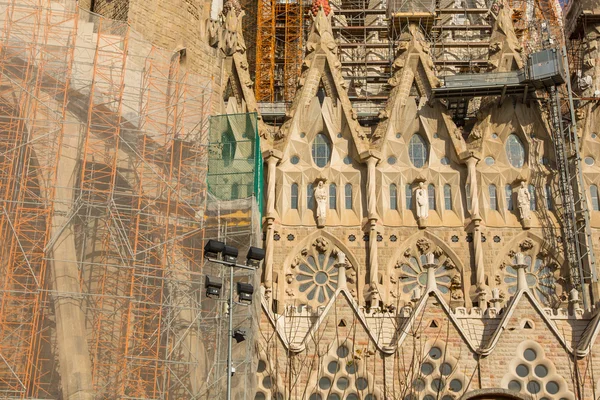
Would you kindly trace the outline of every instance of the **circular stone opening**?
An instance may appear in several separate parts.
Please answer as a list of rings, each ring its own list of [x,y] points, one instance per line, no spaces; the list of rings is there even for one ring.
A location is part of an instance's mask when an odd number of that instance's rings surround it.
[[[443,363],[440,367],[440,371],[441,375],[446,376],[451,374],[452,370],[452,369],[451,365],[447,363]]]
[[[348,379],[344,377],[340,377],[337,381],[337,387],[342,390],[348,389],[349,383]]]
[[[345,346],[341,346],[337,349],[337,353],[336,351],[338,357],[343,358],[347,357],[349,353],[349,349]]]
[[[521,389],[522,386],[520,382],[515,380],[513,380],[509,382],[508,387],[509,390],[518,392],[522,390]]]
[[[539,392],[541,389],[541,385],[536,381],[531,381],[527,383],[527,389],[530,393],[535,394],[539,393]]]
[[[339,365],[337,362],[333,361],[329,363],[327,367],[328,372],[332,374],[336,374],[339,370]]]
[[[356,380],[356,386],[358,390],[363,390],[367,388],[368,386],[368,381],[364,378],[361,377]]]
[[[520,377],[526,377],[529,373],[529,369],[526,365],[522,364],[521,364],[517,366],[516,371],[517,375]]]
[[[326,273],[322,271],[318,271],[315,275],[314,278],[315,282],[319,285],[323,285],[326,284],[329,278],[327,274],[328,273]]]
[[[261,360],[259,360],[257,368],[257,372],[260,373],[264,372],[266,368],[266,364],[265,361]]]
[[[331,386],[331,380],[327,377],[322,377],[319,381],[319,387],[324,390],[329,389]]]
[[[429,375],[433,372],[434,368],[432,364],[430,363],[424,363],[421,367],[421,371],[423,374],[424,375]]]
[[[536,375],[541,378],[544,378],[548,373],[548,369],[543,365],[537,365],[534,370]]]
[[[550,394],[554,394],[558,393],[559,389],[559,387],[558,383],[554,381],[551,381],[546,384],[546,389]]]
[[[441,349],[437,347],[433,347],[429,352],[429,356],[434,360],[435,360],[439,359],[442,355],[442,353]]]
[[[413,381],[413,387],[415,391],[421,391],[425,389],[425,383],[423,379],[419,378],[418,378]]]
[[[457,379],[455,379],[451,381],[449,386],[451,391],[455,392],[459,392],[461,391],[463,386],[461,381]]]
[[[536,351],[530,348],[529,348],[524,351],[524,358],[528,361],[533,361],[537,358],[537,354]]]

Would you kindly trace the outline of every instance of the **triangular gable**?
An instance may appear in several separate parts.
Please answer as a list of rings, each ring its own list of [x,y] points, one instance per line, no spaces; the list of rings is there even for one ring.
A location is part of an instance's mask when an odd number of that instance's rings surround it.
[[[321,311],[320,314],[310,326],[295,326],[292,338],[287,334],[285,323],[285,315],[276,316],[270,309],[267,301],[262,297],[263,310],[268,317],[273,327],[276,331],[286,349],[295,352],[300,352],[304,350],[308,342],[319,329],[322,324],[326,321],[330,313],[338,301],[344,301],[351,307],[358,320],[378,350],[389,354],[394,352],[385,344],[381,343],[381,334],[378,330],[386,330],[379,323],[377,327],[370,327],[364,313],[347,289],[340,287]],[[394,316],[390,315],[383,315],[383,321],[389,321],[390,328],[394,326]]]
[[[569,353],[573,353],[573,350],[562,335],[557,327],[544,311],[542,306],[528,290],[522,289],[510,300],[506,307],[500,323],[496,331],[492,337],[489,344],[486,348],[480,349],[479,353],[486,356],[492,353],[496,345],[500,339],[504,331],[507,329],[508,325],[512,320],[513,315],[517,309],[523,307],[527,310],[535,310],[541,319],[550,330],[557,338],[561,344]],[[522,304],[528,301],[529,305]]]
[[[389,99],[384,109],[380,113],[381,120],[374,134],[374,139],[378,148],[383,149],[390,134],[394,134],[397,129],[395,121],[400,121],[407,115],[414,115],[414,113],[407,113],[406,107],[415,108],[413,104],[409,103],[409,98],[414,96],[416,90],[419,101],[417,114],[422,125],[424,121],[420,113],[425,113],[432,117],[447,129],[455,151],[459,159],[468,156],[465,142],[461,135],[456,133],[458,129],[443,105],[438,102],[428,102],[432,97],[432,89],[439,86],[440,82],[435,75],[433,62],[429,53],[429,47],[417,26],[411,25],[408,34],[408,40],[401,41],[398,49],[401,53],[392,65],[397,70],[389,81],[392,88]],[[429,107],[423,107],[427,103]]]
[[[397,342],[398,347],[402,346],[403,342],[409,335],[414,326],[420,321],[424,315],[432,316],[436,312],[432,312],[434,308],[442,312],[452,324],[458,334],[460,335],[471,351],[476,352],[477,348],[468,335],[464,331],[457,319],[444,299],[442,294],[436,289],[424,294],[417,303],[411,315],[405,325],[398,331]]]
[[[341,108],[342,119],[341,125],[346,124],[349,128],[358,155],[366,155],[369,149],[369,142],[357,120],[357,114],[353,109],[346,90],[346,83],[341,73],[341,64],[336,55],[336,46],[333,36],[330,19],[321,8],[313,20],[311,31],[306,47],[307,53],[303,61],[298,87],[291,108],[286,114],[286,119],[282,125],[278,134],[279,141],[275,143],[279,151],[284,152],[289,143],[291,133],[299,129],[303,122],[303,115],[307,112],[307,108],[318,93],[320,87],[324,88],[325,92],[331,97],[334,104]]]

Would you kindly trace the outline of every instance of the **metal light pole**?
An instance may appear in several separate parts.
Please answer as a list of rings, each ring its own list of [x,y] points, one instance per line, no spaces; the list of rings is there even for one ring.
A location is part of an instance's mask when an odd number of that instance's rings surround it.
[[[233,364],[232,357],[232,350],[233,328],[233,289],[234,267],[229,265],[230,275],[230,284],[228,304],[228,315],[229,322],[228,333],[228,346],[227,369],[227,395],[226,399],[231,400],[231,381],[233,372],[232,369]]]
[[[233,373],[232,340],[234,336],[233,325],[233,305],[237,304],[234,300],[234,268],[239,268],[254,271],[258,270],[259,265],[265,254],[264,250],[256,247],[250,247],[247,257],[247,261],[250,265],[237,264],[237,260],[238,250],[223,243],[213,240],[209,240],[205,247],[205,254],[215,254],[217,257],[205,257],[208,261],[223,265],[228,267],[230,271],[229,294],[227,302],[228,306],[228,343],[227,354],[227,394],[226,399],[231,400],[231,381]],[[249,285],[251,289],[243,291],[247,297],[245,300],[251,302],[252,287]],[[218,258],[218,254],[223,254],[224,261]],[[238,284],[238,292],[240,288]]]

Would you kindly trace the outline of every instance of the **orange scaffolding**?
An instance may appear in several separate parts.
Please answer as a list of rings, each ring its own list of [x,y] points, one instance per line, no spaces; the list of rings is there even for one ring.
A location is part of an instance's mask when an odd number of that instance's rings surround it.
[[[299,0],[287,0],[283,2],[272,0],[259,0],[258,7],[256,57],[256,78],[255,95],[258,102],[269,102],[280,101],[291,102],[295,93],[297,81],[299,75],[303,53],[304,24],[308,8]]]
[[[0,4],[0,157],[0,398],[53,399],[68,395],[60,378],[69,367],[56,362],[60,350],[73,344],[59,334],[58,325],[80,322],[91,365],[89,376],[94,398],[185,399],[206,394],[208,381],[213,387],[225,382],[219,368],[208,367],[209,373],[197,375],[194,365],[204,365],[207,356],[193,345],[202,341],[199,331],[215,330],[219,304],[202,304],[202,252],[205,222],[209,114],[214,101],[211,78],[181,72],[179,56],[150,45],[121,21],[113,21],[77,9],[76,0],[11,0]],[[73,292],[61,292],[53,283],[65,277],[54,274],[57,264],[76,263]],[[62,321],[55,309],[59,297],[77,306],[84,318]],[[218,335],[208,344],[214,353],[221,348]],[[56,252],[69,241],[71,254]],[[69,335],[71,326],[60,331]]]

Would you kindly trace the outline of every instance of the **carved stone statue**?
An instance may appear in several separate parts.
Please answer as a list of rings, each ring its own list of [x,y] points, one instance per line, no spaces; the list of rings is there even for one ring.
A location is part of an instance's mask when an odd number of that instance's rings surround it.
[[[316,205],[317,225],[320,227],[325,226],[328,194],[322,179],[318,184],[317,188],[314,189],[314,197],[316,201]]]
[[[526,186],[525,182],[522,181],[517,194],[517,199],[518,207],[521,219],[525,221],[530,219],[530,206],[531,194]]]
[[[419,182],[419,188],[415,191],[416,203],[416,210],[417,216],[420,221],[424,221],[428,216],[428,194],[424,184],[424,182]]]

